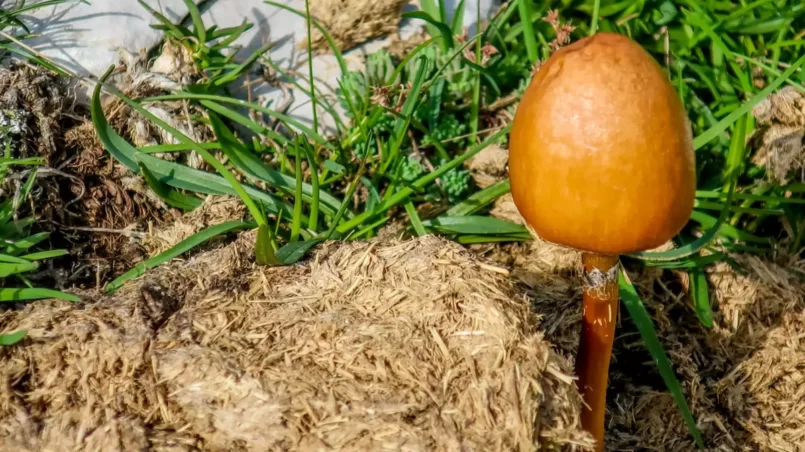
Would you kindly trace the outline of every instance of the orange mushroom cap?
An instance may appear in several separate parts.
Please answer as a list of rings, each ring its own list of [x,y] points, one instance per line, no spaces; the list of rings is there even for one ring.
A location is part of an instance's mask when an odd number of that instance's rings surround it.
[[[642,47],[627,37],[612,33],[599,33],[557,50],[534,77],[521,100],[514,118],[510,139],[509,172],[513,199],[522,216],[543,240],[585,251],[609,255],[624,254],[656,248],[675,236],[686,224],[693,208],[696,177],[691,127],[681,100],[660,66]]]

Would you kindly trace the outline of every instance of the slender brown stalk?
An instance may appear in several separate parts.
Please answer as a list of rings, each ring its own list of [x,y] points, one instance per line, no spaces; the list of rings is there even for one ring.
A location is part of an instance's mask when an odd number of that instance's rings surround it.
[[[618,305],[618,256],[607,256],[590,253],[583,253],[582,260],[584,271],[583,315],[582,329],[576,364],[577,383],[586,405],[582,407],[581,419],[583,428],[592,434],[596,442],[596,451],[603,451],[604,441],[604,420],[605,416],[607,379],[614,337]]]

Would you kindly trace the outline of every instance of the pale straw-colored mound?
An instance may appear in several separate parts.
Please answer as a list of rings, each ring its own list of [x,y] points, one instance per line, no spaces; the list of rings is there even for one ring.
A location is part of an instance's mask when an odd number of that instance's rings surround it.
[[[410,240],[326,244],[306,262],[288,267],[256,267],[252,261],[254,235],[248,232],[231,244],[184,261],[168,264],[127,285],[111,298],[85,293],[86,305],[47,300],[0,313],[0,332],[28,329],[28,337],[17,346],[0,348],[0,451],[55,450],[242,450],[437,451],[585,450],[590,438],[578,426],[580,398],[570,377],[569,363],[554,352],[538,330],[527,301],[513,289],[505,272],[476,258],[460,246],[432,236]]]
[[[171,223],[160,228],[153,229],[144,237],[142,245],[147,250],[149,257],[167,250],[182,241],[207,228],[230,221],[245,220],[246,209],[241,199],[234,196],[208,196],[201,205],[191,211],[185,213]],[[214,246],[216,242],[206,242],[205,247]]]
[[[794,86],[786,86],[768,97],[753,108],[753,115],[757,121],[758,127],[752,135],[750,142],[753,149],[752,162],[765,168],[767,177],[774,182],[784,185],[792,180],[805,181],[805,142],[803,138],[805,134],[805,93]]]
[[[332,37],[335,43],[341,51],[345,51],[372,39],[388,36],[397,32],[403,6],[408,4],[411,0],[310,0],[310,13]],[[314,27],[311,34],[311,46],[315,53],[327,53],[332,52],[330,45],[322,33]],[[299,48],[306,49],[308,44],[307,37],[298,43]]]

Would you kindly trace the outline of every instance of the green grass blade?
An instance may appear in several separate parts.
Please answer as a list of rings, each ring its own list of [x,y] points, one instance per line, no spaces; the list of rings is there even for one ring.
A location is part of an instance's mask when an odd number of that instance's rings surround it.
[[[80,298],[75,295],[55,290],[39,288],[0,288],[0,303],[14,303],[24,301],[47,299],[59,299],[72,302],[81,302]]]
[[[625,272],[619,271],[619,294],[642,338],[645,345],[656,365],[686,424],[698,447],[703,448],[703,441],[699,430],[687,404],[679,382],[659,340],[652,320],[637,292]]]
[[[136,149],[142,152],[150,154],[161,153],[186,152],[192,151],[190,147],[184,144],[178,143],[180,144],[166,144],[142,146]],[[220,143],[214,142],[209,143],[199,143],[197,144],[207,150],[220,150],[221,147]]]
[[[427,234],[427,232],[417,212],[415,207],[411,201],[405,202],[405,210],[417,235],[421,237]]]
[[[445,4],[447,0],[436,0],[438,4],[439,12],[439,13],[438,17],[441,22],[446,24],[448,22],[447,15],[447,9],[446,4]]]
[[[343,232],[338,230],[338,226],[341,219],[347,209],[348,202],[352,199],[356,190],[361,181],[363,171],[362,167],[354,177],[348,188],[341,206],[324,237],[328,240],[334,236],[340,236],[344,235]],[[358,226],[364,222],[362,221],[358,221],[352,227]],[[357,220],[353,219],[352,222]]]
[[[4,254],[0,254],[0,262],[6,263],[19,264],[27,264],[31,262],[24,257],[20,257]]]
[[[200,198],[185,194],[171,188],[159,181],[142,162],[139,162],[140,171],[147,184],[155,194],[169,206],[185,211],[191,211],[200,206],[204,202]]]
[[[149,25],[152,29],[166,33],[166,35],[180,37],[192,37],[193,35],[191,31],[185,27],[173,25],[168,26],[161,23]]]
[[[289,194],[296,192],[296,178],[279,172],[267,165],[263,160],[248,149],[234,134],[213,111],[208,111],[210,122],[217,139],[221,145],[221,149],[234,165],[245,174],[262,181]],[[302,188],[302,195],[304,200],[319,207],[327,214],[334,214],[342,202],[326,191],[322,191],[315,185],[303,183]]]
[[[302,223],[301,217],[302,213],[302,184],[303,180],[302,169],[302,157],[299,142],[299,140],[305,138],[298,137],[295,144],[295,159],[296,195],[294,201],[294,207],[292,219],[290,243],[298,240]]]
[[[445,212],[445,216],[455,217],[471,215],[479,211],[510,191],[510,180],[507,178],[474,193],[465,200],[453,206]]]
[[[215,95],[181,92],[170,95],[157,96],[139,100],[142,102],[161,101],[186,100],[213,101],[208,103],[201,102],[205,107],[209,108],[216,103],[226,103],[236,105],[272,116],[287,124],[294,126],[300,131],[319,144],[331,150],[336,151],[332,144],[323,137],[297,120],[280,112],[238,99]],[[220,115],[221,111],[217,110]]]
[[[41,232],[12,242],[6,241],[6,246],[0,248],[0,253],[13,255],[17,255],[31,248],[47,239],[51,234],[48,232]]]
[[[335,110],[326,97],[322,90],[317,87],[312,83],[313,91],[311,91],[299,82],[305,80],[301,77],[295,76],[269,59],[264,59],[261,61],[270,67],[302,93],[310,98],[315,94],[319,105],[336,123],[337,129],[340,132],[347,128],[339,112]]]
[[[267,221],[261,210],[257,206],[252,198],[232,173],[211,154],[178,130],[172,127],[115,88],[109,87],[106,88],[130,107],[160,127],[168,132],[183,143],[188,145],[204,159],[209,164],[215,168],[219,173],[231,186],[244,203],[251,214],[259,224],[265,224]],[[112,65],[96,86],[92,101],[95,105],[97,102],[97,108],[92,108],[92,113],[99,112],[105,123],[105,117],[100,102],[100,91],[103,83],[114,68]],[[95,114],[92,121],[96,122]],[[99,125],[103,125],[99,120]]]
[[[476,66],[481,70],[476,70],[473,76],[472,97],[470,119],[470,134],[469,141],[472,143],[476,142],[477,133],[479,125],[479,117],[481,105],[481,79],[484,68],[480,66],[482,55],[482,39],[476,39],[475,60]],[[480,18],[480,2],[476,2],[477,12],[477,17]],[[481,33],[479,25],[479,37]]]
[[[137,0],[139,4],[158,20],[161,26],[170,31],[173,36],[177,38],[183,36],[188,36],[188,33],[182,30],[177,26],[169,19],[159,12],[155,10],[142,0]]]
[[[44,160],[39,157],[32,157],[30,158],[0,158],[0,166],[4,167],[13,166],[27,166],[34,165],[36,166],[44,164]]]
[[[24,4],[8,12],[10,15],[17,16],[32,11],[47,7],[60,5],[67,3],[82,3],[87,5],[91,5],[88,1],[84,0],[46,0],[34,3],[27,5]]]
[[[9,223],[0,225],[0,236],[7,239],[19,236],[20,234],[24,234],[27,229],[37,221],[33,216],[22,220],[13,221]],[[9,209],[9,218],[13,217],[13,212]],[[25,199],[24,197],[20,197],[21,199]]]
[[[439,6],[436,2],[441,0],[422,0],[418,3],[422,11],[417,11],[424,13],[438,23],[438,19],[441,15]],[[428,35],[432,37],[441,37],[443,33],[440,30],[434,23],[426,21],[425,26]],[[445,44],[443,39],[441,43],[443,50]]]
[[[443,216],[438,218],[422,222],[426,227],[435,229],[446,234],[500,235],[525,234],[529,233],[527,229],[521,225],[504,220],[492,217],[478,216],[467,216],[451,217]]]
[[[331,49],[339,65],[342,74],[346,74],[349,70],[342,53],[332,36],[317,20],[313,19],[312,21],[313,25],[324,37]],[[304,19],[308,19],[308,15],[303,12],[286,5],[274,1],[266,0],[265,3],[267,4],[293,13]]]
[[[694,150],[698,150],[718,136],[739,118],[752,110],[752,108],[762,101],[794,74],[805,62],[805,56],[802,56],[777,78],[770,83],[762,90],[755,95],[748,101],[743,104],[706,131],[695,138],[693,142]]]
[[[132,147],[129,151],[134,158],[145,164],[152,173],[156,177],[162,182],[173,187],[199,193],[217,195],[225,194],[238,195],[232,187],[225,179],[216,174],[190,168],[180,164],[163,160],[144,153],[137,153],[136,149]],[[272,213],[278,213],[284,211],[290,214],[292,207],[274,196],[250,186],[243,186],[249,195],[261,203],[265,209]],[[139,173],[139,165],[135,165],[133,172]]]
[[[31,171],[25,183],[20,191],[20,199],[28,199],[30,194],[34,187],[37,178],[36,171]]]
[[[42,57],[31,53],[24,49],[19,47],[7,44],[0,44],[0,49],[4,49],[10,52],[18,55],[41,66],[46,68],[63,77],[71,77],[71,75]]]
[[[704,14],[692,12],[686,12],[686,16],[692,24],[698,27],[711,39],[714,49],[726,56],[726,61],[740,81],[742,91],[749,94],[752,90],[749,80],[744,72],[736,62],[734,56],[729,48],[710,24],[704,18]]]
[[[522,234],[514,235],[477,235],[469,234],[459,236],[455,239],[458,243],[467,245],[472,244],[482,244],[508,242],[527,242],[534,239],[531,235]]]
[[[18,330],[18,331],[11,333],[4,334],[0,334],[0,346],[8,346],[13,345],[21,341],[26,335],[26,330]]]
[[[281,262],[277,259],[275,250],[276,244],[275,238],[270,227],[267,225],[261,225],[258,229],[258,234],[255,249],[255,259],[258,265],[277,265]]]
[[[517,3],[522,26],[523,38],[525,42],[529,62],[533,64],[539,60],[538,45],[534,32],[533,25],[531,19],[533,15],[532,8],[532,0],[515,0]]]
[[[279,249],[276,253],[276,259],[284,265],[291,265],[297,262],[305,256],[308,251],[316,245],[325,241],[325,237],[317,237],[308,240],[289,243]]]
[[[265,164],[263,160],[249,150],[227,126],[219,116],[212,111],[206,111],[214,134],[220,145],[221,151],[226,155],[230,162],[244,174],[255,179],[261,180],[275,186],[288,189],[291,187],[286,185],[292,178],[283,175],[277,171]]]
[[[169,249],[146,260],[137,265],[122,275],[107,284],[104,288],[105,293],[112,293],[118,289],[126,282],[143,275],[147,270],[152,269],[166,262],[179,256],[201,244],[213,238],[223,234],[239,230],[248,229],[255,227],[254,223],[238,221],[232,221],[209,227],[183,240]]]
[[[797,198],[790,198],[759,195],[747,193],[734,193],[733,197],[736,199],[748,200],[762,202],[768,202],[782,204],[805,204],[805,199]],[[701,198],[713,199],[714,198],[723,199],[727,198],[727,194],[716,191],[706,190],[701,190],[696,192],[696,197]]]
[[[723,253],[719,252],[715,252],[705,256],[698,255],[676,261],[663,261],[653,262],[649,261],[644,263],[646,267],[655,267],[667,269],[693,269],[703,267],[722,260],[727,256]]]
[[[445,51],[454,47],[454,41],[450,27],[424,11],[415,11],[411,12],[402,13],[402,18],[417,19],[424,21],[431,26],[429,29],[436,29],[441,37],[442,43],[442,47]],[[436,37],[433,33],[430,35]]]
[[[289,142],[287,138],[272,130],[235,111],[220,104],[212,101],[203,100],[199,102],[209,113],[211,111],[240,125],[245,127],[256,134],[264,136],[278,145],[278,146],[287,145]]]
[[[702,325],[709,329],[713,327],[713,322],[711,305],[709,295],[708,285],[705,272],[700,268],[695,268],[688,272],[690,277],[691,293],[696,314]]]
[[[763,215],[767,216],[772,215],[777,216],[785,214],[784,210],[777,208],[773,209],[769,208],[755,208],[739,206],[734,206],[731,211],[738,213],[750,213],[758,215]],[[694,208],[698,208],[706,210],[714,210],[721,211],[724,207],[723,203],[696,200],[694,204]],[[745,201],[745,203],[751,203],[751,201]]]
[[[749,233],[741,230],[727,223],[722,222],[717,234],[734,240],[770,245],[769,240]],[[715,229],[719,222],[719,219],[700,211],[695,211],[695,209],[691,215],[691,220],[697,222],[706,228]]]
[[[311,188],[312,194],[310,204],[310,211],[308,227],[311,231],[317,231],[318,225],[318,214],[320,206],[320,198],[321,192],[319,184],[319,171],[314,152],[310,147],[306,141],[304,144],[304,148],[311,176]]]
[[[417,57],[420,53],[429,47],[435,40],[435,38],[431,38],[418,45],[402,59],[395,69],[386,81],[386,84],[392,84],[396,82],[401,74],[405,69],[410,61]],[[431,78],[435,81],[438,77],[438,73]]]
[[[255,51],[245,60],[239,65],[225,74],[215,78],[213,85],[220,88],[228,85],[235,81],[244,73],[249,69],[254,62],[274,46],[276,43],[272,41],[266,43]]]
[[[318,133],[318,120],[317,111],[318,103],[315,88],[313,69],[312,33],[311,31],[312,19],[310,12],[310,0],[305,0],[306,14],[307,40],[308,66],[310,89],[310,97],[312,108],[312,123],[314,132]]]
[[[462,34],[464,13],[465,7],[465,0],[461,0],[458,5],[455,9],[451,26],[452,34],[458,36]]]
[[[437,179],[449,171],[471,158],[479,152],[498,140],[510,131],[511,124],[503,128],[482,142],[473,146],[464,153],[430,173],[421,177],[415,181],[408,187],[404,187],[385,199],[370,211],[361,214],[350,220],[345,222],[337,227],[335,231],[339,233],[344,234],[359,226],[369,219],[399,204],[415,192],[415,190],[421,189],[432,183]]]
[[[403,105],[401,113],[402,117],[398,117],[395,127],[394,132],[395,139],[389,154],[381,168],[380,173],[385,174],[389,167],[396,163],[397,157],[410,125],[411,119],[420,100],[420,94],[425,82],[426,77],[432,68],[430,60],[424,55],[419,57],[413,79],[411,88]]]
[[[3,278],[18,274],[25,273],[35,270],[39,267],[39,264],[34,262],[28,262],[24,263],[0,263],[0,278]]]
[[[590,30],[589,35],[591,36],[597,33],[600,10],[600,0],[594,0],[594,5],[592,14]]]
[[[193,24],[195,35],[198,39],[198,43],[201,45],[205,44],[207,41],[206,29],[202,20],[200,11],[196,5],[192,0],[184,0],[185,5],[187,8]]]
[[[65,250],[47,250],[49,251],[44,251],[27,254],[19,257],[23,259],[31,261],[50,259],[67,255],[70,254]]]
[[[430,80],[437,80],[446,70],[448,68],[452,66],[454,60],[464,53],[465,49],[474,44],[474,43],[483,36],[481,34],[477,34],[470,38],[461,46],[454,51],[447,60],[443,61],[441,66],[437,70],[430,78]],[[469,66],[474,64],[464,59],[464,63]]]
[[[30,30],[24,22],[17,18],[13,12],[11,14],[3,10],[0,10],[0,27],[5,28],[14,27],[18,27],[23,30],[27,34],[31,34]]]
[[[240,26],[221,28],[217,29],[208,35],[208,41],[222,38],[226,38],[218,43],[212,48],[223,49],[233,42],[245,32],[251,29],[254,24],[247,22],[245,18],[244,19]]]

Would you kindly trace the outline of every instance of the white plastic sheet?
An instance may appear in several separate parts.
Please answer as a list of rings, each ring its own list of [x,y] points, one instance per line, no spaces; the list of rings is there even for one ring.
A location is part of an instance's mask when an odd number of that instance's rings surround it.
[[[161,41],[162,33],[149,27],[157,21],[135,0],[89,0],[91,4],[73,3],[44,8],[23,19],[31,25],[31,31],[40,35],[26,43],[64,67],[80,75],[100,76],[109,66],[118,62],[117,49],[122,48],[130,52],[151,48]],[[226,27],[240,25],[244,18],[255,25],[234,44],[243,46],[240,55],[247,55],[267,41],[278,43],[270,52],[270,58],[281,67],[307,74],[305,52],[300,52],[296,44],[306,37],[306,23],[302,17],[258,0],[215,0],[206,4],[202,16],[206,26],[216,25]],[[340,74],[338,64],[330,54],[314,57],[314,74],[318,82],[334,87]],[[473,34],[477,20],[478,2],[480,1],[481,17],[488,18],[498,4],[496,0],[467,0],[464,11],[464,22]],[[149,5],[177,23],[186,18],[187,10],[182,0],[145,0]],[[298,119],[310,125],[312,114],[311,102],[303,93],[295,90],[289,112]],[[281,90],[264,87],[248,92],[244,89],[235,89],[238,97],[282,102]],[[351,69],[363,69],[362,53],[382,45],[381,40],[360,47],[344,54]],[[422,27],[422,21],[402,21],[400,34],[403,38]],[[293,8],[304,11],[304,0],[277,0]],[[332,128],[333,120],[320,110],[319,114],[323,127]],[[445,0],[449,17],[454,13],[459,0]]]

